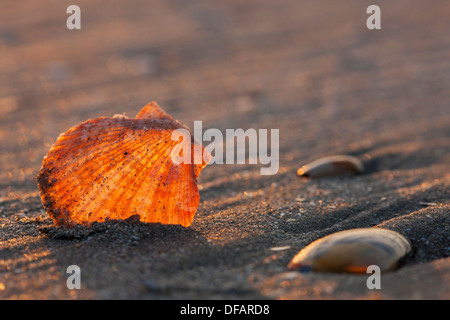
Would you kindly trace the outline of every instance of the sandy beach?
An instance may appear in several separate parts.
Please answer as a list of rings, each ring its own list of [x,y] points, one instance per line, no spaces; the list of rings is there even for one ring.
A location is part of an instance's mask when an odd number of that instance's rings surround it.
[[[81,30],[69,30],[66,25],[68,1],[17,1],[6,0],[0,11],[0,300],[33,299],[252,299],[287,300],[310,299],[431,299],[446,300],[450,298],[450,89],[450,6],[443,1],[400,1],[381,3],[381,30],[369,30],[366,25],[368,1],[178,1],[76,1],[81,10]],[[44,157],[60,134],[85,120],[122,114],[133,116],[150,101],[155,101],[174,117],[192,129],[195,121],[202,121],[204,129],[279,129],[279,171],[273,175],[261,175],[262,164],[215,164],[207,166],[199,176],[200,203],[192,224],[186,228],[180,226],[114,221],[69,229],[56,228],[42,206],[36,179]],[[367,289],[367,274],[301,273],[287,269],[287,264],[304,247],[327,234],[355,228],[387,228],[408,237],[415,251],[398,270],[381,274],[381,289]],[[320,157],[341,154],[355,156],[365,164],[363,175],[314,179],[299,177],[296,172],[301,166]],[[81,271],[81,290],[69,290],[66,283],[69,265],[78,265]]]

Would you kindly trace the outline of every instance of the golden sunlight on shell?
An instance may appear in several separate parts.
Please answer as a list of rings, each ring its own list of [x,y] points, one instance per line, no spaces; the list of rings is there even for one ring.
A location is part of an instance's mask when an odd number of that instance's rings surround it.
[[[390,230],[377,228],[362,228],[343,231],[332,234],[315,241],[300,251],[292,260],[288,265],[289,269],[304,271],[331,272],[366,273],[367,267],[371,265],[377,265],[382,272],[392,270],[398,267],[401,263],[410,253],[412,248],[410,243],[405,237],[398,233]]]
[[[37,178],[43,204],[47,212],[57,226],[71,226],[77,224],[86,224],[107,219],[126,219],[135,215],[139,216],[142,222],[157,222],[165,224],[179,224],[186,227],[191,224],[199,203],[199,193],[196,180],[200,172],[209,163],[210,155],[198,142],[191,142],[192,151],[200,148],[205,153],[201,164],[184,164],[174,164],[171,160],[171,151],[180,142],[171,140],[173,130],[188,128],[162,110],[156,103],[152,102],[147,105],[133,119],[124,116],[104,117],[86,121],[61,134],[44,159],[42,167]]]
[[[342,176],[349,175],[361,174],[364,170],[363,163],[358,159],[352,156],[344,155],[338,155],[336,156],[332,156],[321,158],[303,166],[297,171],[297,175],[304,177],[318,178],[321,177]]]

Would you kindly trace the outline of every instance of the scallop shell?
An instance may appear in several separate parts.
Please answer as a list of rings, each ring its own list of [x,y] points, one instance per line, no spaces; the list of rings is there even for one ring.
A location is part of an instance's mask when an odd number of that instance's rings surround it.
[[[77,224],[86,224],[107,219],[126,219],[134,215],[139,215],[141,221],[168,224],[179,224],[186,227],[191,224],[199,203],[199,193],[196,180],[200,172],[210,160],[210,155],[199,143],[189,140],[192,150],[201,150],[203,157],[199,165],[192,159],[191,163],[174,164],[171,158],[172,149],[181,142],[171,140],[174,129],[189,129],[163,111],[155,102],[150,102],[133,119],[121,115],[110,118],[100,118],[86,121],[61,134],[44,159],[42,167],[37,178],[43,204],[47,212],[57,226],[61,225],[70,226]],[[199,153],[191,152],[192,156]]]
[[[299,176],[315,178],[331,176],[348,175],[360,174],[364,171],[364,167],[361,161],[353,156],[343,155],[335,155],[337,156],[332,156],[321,158],[303,166],[299,169],[298,169],[297,173]]]
[[[332,234],[315,241],[306,247],[297,254],[288,265],[288,269],[298,269],[302,271],[308,270],[320,272],[337,272],[366,273],[367,267],[371,265],[375,265],[379,266],[381,271],[395,270],[401,263],[411,252],[411,244],[405,237],[398,233],[387,229],[371,228],[361,228],[343,231]]]

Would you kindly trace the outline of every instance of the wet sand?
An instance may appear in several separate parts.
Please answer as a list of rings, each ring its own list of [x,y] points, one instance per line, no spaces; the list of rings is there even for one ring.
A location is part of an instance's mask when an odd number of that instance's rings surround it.
[[[155,1],[107,2],[78,1],[82,14],[81,30],[66,29],[66,9],[71,3],[56,1],[7,1],[0,14],[0,299],[450,299],[449,185],[450,179],[450,39],[448,35],[450,8],[444,2],[400,1],[382,4],[382,30],[367,30],[366,25],[368,1],[239,1],[215,2]],[[155,100],[170,114],[193,129],[194,121],[203,120],[203,129],[280,129],[280,165],[277,175],[261,176],[260,165],[210,165],[199,175],[200,204],[192,225],[188,228],[139,223],[111,222],[67,230],[54,228],[42,206],[35,179],[43,158],[60,133],[85,120],[117,114],[135,115],[147,102]],[[337,231],[363,227],[386,228],[401,233],[411,241],[415,251],[398,270],[381,275],[381,290],[368,290],[365,275],[291,272],[285,267],[295,254],[310,242]],[[348,153],[364,161],[365,174],[349,177],[306,179],[296,176],[299,166],[323,156]],[[80,266],[82,290],[67,290],[67,266]]]

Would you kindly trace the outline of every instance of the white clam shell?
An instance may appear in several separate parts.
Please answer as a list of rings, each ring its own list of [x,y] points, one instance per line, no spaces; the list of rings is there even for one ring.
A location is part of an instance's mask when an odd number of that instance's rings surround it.
[[[366,273],[367,267],[371,265],[377,265],[382,272],[392,270],[398,267],[401,262],[408,256],[412,249],[410,241],[397,232],[385,229],[375,228],[359,228],[339,232],[326,236],[310,244],[298,253],[288,265],[288,269],[301,270],[308,270],[320,272],[345,272]]]
[[[337,156],[332,156],[321,158],[303,166],[299,169],[298,169],[297,173],[299,176],[315,178],[321,177],[334,176],[351,175],[360,174],[364,171],[364,167],[362,162],[355,157],[346,155],[335,155]]]

